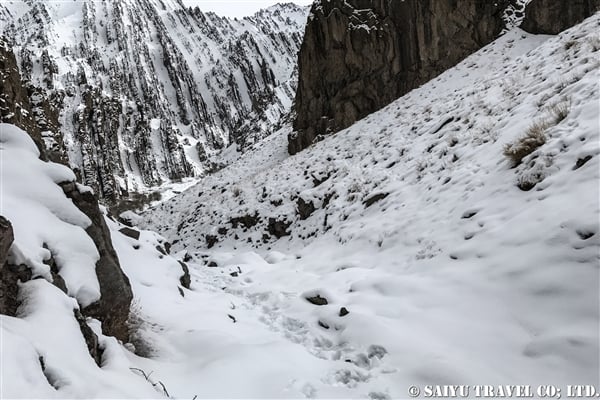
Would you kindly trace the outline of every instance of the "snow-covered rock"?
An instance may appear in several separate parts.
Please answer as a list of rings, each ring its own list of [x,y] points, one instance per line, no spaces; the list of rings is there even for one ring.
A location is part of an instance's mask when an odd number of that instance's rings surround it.
[[[112,337],[104,336],[103,331],[119,337],[116,325],[121,312],[121,294],[116,289],[107,294],[105,290],[106,276],[101,275],[101,261],[107,252],[114,251],[110,242],[100,247],[98,238],[93,234],[96,221],[91,220],[64,192],[65,182],[72,182],[76,176],[67,167],[39,159],[39,150],[29,135],[14,125],[0,124],[0,214],[11,223],[14,234],[6,261],[3,253],[0,268],[0,358],[3,364],[0,370],[1,394],[3,398],[65,398],[157,396],[161,393],[129,369],[128,352]],[[83,317],[81,312],[98,304],[105,305],[112,302],[113,306],[102,327],[98,320]],[[124,280],[117,263],[117,270],[110,270],[111,290]],[[124,318],[128,318],[129,304],[127,300]],[[5,252],[5,244],[3,240],[1,252]]]

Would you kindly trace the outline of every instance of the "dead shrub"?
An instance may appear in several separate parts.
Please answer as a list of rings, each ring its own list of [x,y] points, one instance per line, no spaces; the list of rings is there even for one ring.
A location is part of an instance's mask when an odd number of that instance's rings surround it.
[[[549,108],[549,112],[554,124],[558,124],[566,118],[570,112],[571,104],[569,100],[558,103],[554,105]]]
[[[525,135],[514,142],[505,145],[503,153],[511,162],[514,167],[518,166],[526,156],[532,153],[541,146],[546,143],[546,129],[551,125],[547,122],[537,122],[529,127]]]

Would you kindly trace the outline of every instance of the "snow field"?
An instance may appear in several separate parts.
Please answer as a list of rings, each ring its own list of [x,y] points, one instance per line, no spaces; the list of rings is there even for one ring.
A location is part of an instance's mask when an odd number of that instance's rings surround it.
[[[204,179],[195,187],[145,213],[143,226],[157,230],[174,243],[174,249],[192,255],[191,273],[200,276],[196,292],[211,282],[249,307],[238,320],[253,319],[257,309],[264,314],[257,320],[295,346],[304,347],[303,358],[287,357],[297,368],[291,381],[275,375],[259,397],[270,397],[274,387],[293,387],[274,396],[403,398],[411,384],[570,384],[574,379],[598,384],[599,211],[598,15],[556,37],[530,35],[515,29],[445,73],[374,114],[291,158],[285,155],[287,127],[237,163]],[[506,145],[520,141],[531,126],[543,120],[545,143],[526,156],[516,168],[503,153]],[[289,235],[278,238],[268,232],[269,217],[287,223]],[[239,355],[236,363],[251,365],[254,374],[271,364]],[[232,217],[257,216],[256,226],[233,226]],[[325,374],[303,375],[307,353],[315,370],[325,364]],[[206,311],[197,313],[211,331],[218,325]],[[316,208],[302,220],[298,198]],[[305,299],[320,293],[329,302],[317,307]],[[220,396],[235,396],[235,389],[222,387]],[[219,240],[208,249],[206,234]],[[227,323],[225,304],[219,317]],[[342,306],[350,313],[340,318]],[[194,394],[204,393],[201,384]],[[239,330],[239,322],[228,326]]]

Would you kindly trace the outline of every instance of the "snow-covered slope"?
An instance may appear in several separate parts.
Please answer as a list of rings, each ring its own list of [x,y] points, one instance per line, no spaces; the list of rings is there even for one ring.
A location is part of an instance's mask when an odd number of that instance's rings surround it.
[[[219,164],[216,152],[234,142],[242,150],[272,132],[290,108],[297,80],[296,54],[300,45],[308,8],[289,3],[277,5],[244,19],[234,20],[186,7],[178,0],[76,1],[27,1],[4,1],[0,5],[0,33],[12,42],[22,76],[31,94],[31,103],[44,121],[43,135],[47,144],[65,143],[71,165],[81,176],[83,182],[93,187],[101,196],[112,198],[209,171]],[[10,116],[2,115],[3,122],[11,122]],[[43,105],[43,98],[48,99],[49,107]]]
[[[599,172],[599,116],[600,16],[596,15],[556,37],[534,36],[515,29],[447,72],[345,130],[290,158],[286,154],[287,126],[232,165],[202,180],[198,185],[143,215],[142,225],[162,233],[181,257],[188,252],[193,293],[168,312],[188,317],[183,321],[167,314],[148,316],[169,333],[156,340],[155,358],[146,364],[177,396],[240,397],[342,397],[405,398],[410,385],[439,384],[546,384],[599,383]],[[518,144],[532,144],[525,136],[538,138],[521,161],[505,155]],[[226,375],[236,384],[216,385],[215,379]]]
[[[0,398],[34,398],[145,397],[156,397],[160,395],[146,381],[133,373],[125,360],[128,352],[112,337],[103,336],[100,321],[82,318],[80,310],[99,299],[100,289],[95,270],[99,255],[96,246],[85,230],[92,222],[65,194],[58,184],[75,180],[75,175],[66,166],[38,160],[39,151],[30,137],[14,125],[0,124],[0,214],[9,220],[14,230],[14,241],[8,253],[7,265],[0,265],[0,306],[13,294],[4,292],[9,281],[18,287],[18,298],[9,298],[17,306],[13,316],[6,315],[3,308],[0,318]],[[102,350],[102,369],[97,365],[88,351],[89,344],[85,341],[93,336],[92,329],[97,336],[98,345]],[[11,267],[26,270],[17,278],[12,276]],[[89,336],[84,337],[84,329]]]

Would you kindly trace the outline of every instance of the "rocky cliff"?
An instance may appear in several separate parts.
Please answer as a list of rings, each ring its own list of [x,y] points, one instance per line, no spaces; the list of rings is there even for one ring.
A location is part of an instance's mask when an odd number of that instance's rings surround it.
[[[532,0],[527,6],[524,19],[521,28],[531,33],[540,34],[557,34],[579,23],[600,9],[600,0]]]
[[[289,4],[278,5],[241,20],[234,20],[186,7],[179,0],[91,1],[64,2],[28,1],[0,3],[0,34],[5,36],[16,56],[16,65],[9,67],[13,74],[17,68],[27,90],[12,102],[31,109],[29,118],[37,118],[45,147],[61,149],[63,138],[70,165],[83,181],[105,199],[114,200],[167,182],[205,173],[215,168],[220,150],[234,142],[242,150],[272,131],[291,107],[296,85],[296,60],[308,9]],[[28,119],[13,109],[3,112],[3,121],[13,123]]]
[[[313,3],[299,57],[299,80],[295,103],[296,118],[294,122],[294,131],[289,138],[289,152],[293,154],[307,147],[320,135],[336,132],[386,105],[403,94],[436,76],[497,37],[504,27],[503,14],[510,2],[506,1],[487,2],[472,0],[416,0],[398,1],[376,0],[323,0]]]
[[[58,133],[57,111],[51,104],[48,98],[42,95],[31,85],[25,84],[22,80],[15,54],[6,38],[0,36],[0,121],[13,124],[28,132],[40,150],[42,157],[47,157],[54,162],[66,163],[66,152],[62,138]]]

